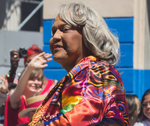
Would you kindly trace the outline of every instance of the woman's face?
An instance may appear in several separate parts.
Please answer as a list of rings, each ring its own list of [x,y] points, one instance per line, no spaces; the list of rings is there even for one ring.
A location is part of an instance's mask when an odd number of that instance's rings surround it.
[[[28,92],[36,93],[42,86],[42,79],[40,75],[39,77],[35,77],[31,80],[28,80],[26,90]]]
[[[142,106],[143,106],[143,113],[150,121],[150,94],[149,94],[145,96],[144,99]]]
[[[86,51],[85,47],[82,41],[82,37],[81,30],[67,24],[61,19],[59,15],[58,15],[55,20],[54,24],[52,28],[52,32],[53,36],[50,40],[50,44],[49,42],[51,52],[52,52],[54,60],[59,63],[66,69],[66,67],[72,66],[72,67],[78,63],[84,56],[84,54]]]

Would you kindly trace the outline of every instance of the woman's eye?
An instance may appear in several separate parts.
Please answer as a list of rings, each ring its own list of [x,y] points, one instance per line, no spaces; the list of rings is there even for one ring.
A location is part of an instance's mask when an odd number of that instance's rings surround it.
[[[52,36],[54,36],[54,35],[56,31],[57,30],[53,30],[52,32]]]
[[[63,30],[63,32],[68,32],[66,31],[71,30],[71,28],[69,27],[65,27]]]

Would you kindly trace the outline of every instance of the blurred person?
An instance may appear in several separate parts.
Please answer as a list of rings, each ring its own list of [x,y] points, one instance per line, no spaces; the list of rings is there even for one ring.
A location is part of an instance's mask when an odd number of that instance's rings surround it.
[[[15,89],[11,91],[7,98],[5,106],[5,112],[4,125],[7,126],[17,126],[21,124],[28,123],[29,123],[30,119],[27,117],[20,118],[19,115],[18,117],[20,111],[24,110],[26,107],[26,99],[30,98],[30,97],[34,96],[35,93],[42,88],[44,74],[42,69],[31,69],[30,66],[27,66],[23,71],[19,79],[19,81]],[[29,71],[31,72],[28,72]]]
[[[10,53],[10,58],[11,68],[7,76],[7,79],[9,83],[13,83],[16,75],[16,73],[19,63],[20,58],[24,58],[24,63],[25,67],[26,67],[28,63],[28,61],[29,63],[32,58],[33,57],[38,54],[42,52],[41,49],[39,49],[37,45],[33,44],[32,46],[27,49],[27,57],[20,57],[19,54],[18,50],[12,50]]]
[[[150,126],[150,89],[148,89],[144,94],[142,97],[141,106],[140,114],[138,116],[138,121],[140,122],[135,123],[134,126]]]
[[[26,109],[22,110],[19,114],[19,117],[25,117],[28,116],[31,120],[32,118],[32,117],[36,110],[40,105],[46,96],[47,95],[37,95],[39,96],[34,96],[27,99],[27,105]],[[26,124],[18,125],[21,126],[27,126],[28,124],[27,122]]]
[[[28,126],[56,126],[60,125],[67,126],[77,126],[96,125],[129,126],[128,108],[125,96],[125,91],[124,86],[118,71],[113,65],[117,62],[118,58],[119,48],[119,44],[118,40],[109,30],[103,18],[93,9],[84,4],[80,3],[70,3],[61,6],[58,16],[56,18],[52,28],[52,33],[53,35],[49,43],[51,52],[52,52],[54,61],[58,62],[68,73],[51,91],[44,100],[33,116],[32,121]]]
[[[13,83],[14,82],[15,74],[16,76],[16,71],[18,67],[19,59],[20,59],[19,54],[17,50],[13,50],[10,52],[11,60],[11,69],[8,74],[7,79],[9,83]],[[27,50],[27,55],[28,53],[27,57],[24,58],[24,66],[26,67],[33,57],[34,57],[42,52],[43,51],[39,48],[38,47],[36,44],[34,44],[29,48]],[[42,95],[42,94],[46,94],[54,87],[57,82],[57,80],[49,79],[48,79],[44,77],[44,81],[43,85],[42,90],[41,89],[38,93]]]
[[[4,120],[4,116],[5,102],[7,97],[8,87],[8,83],[5,75],[5,78],[4,76],[0,76],[0,124],[2,124],[3,126]]]
[[[128,94],[127,93],[126,98],[128,104],[129,112],[129,118],[130,126],[133,126],[137,120],[137,117],[140,112],[140,107],[141,107],[140,103],[141,105],[140,101],[136,95],[132,95]]]
[[[10,91],[15,89],[17,85],[17,83],[9,83],[8,85],[9,85],[8,87],[9,93]]]
[[[5,103],[7,95],[8,85],[8,83],[5,75],[5,78],[4,76],[0,76],[0,108],[3,104],[4,103]],[[3,86],[2,84],[3,82]],[[1,85],[2,85],[2,86],[1,87]]]

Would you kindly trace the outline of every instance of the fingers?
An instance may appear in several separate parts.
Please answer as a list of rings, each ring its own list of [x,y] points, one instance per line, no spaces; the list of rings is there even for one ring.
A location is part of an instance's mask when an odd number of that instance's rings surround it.
[[[52,60],[52,58],[49,58],[53,55],[48,53],[43,52],[34,57],[28,65],[29,66],[35,68],[44,68],[48,65],[44,63],[48,62]]]
[[[15,60],[19,58],[19,54],[17,50],[12,50],[10,53],[12,61],[13,60]]]
[[[16,70],[18,66],[18,63],[20,58],[19,57],[19,52],[18,54],[17,50],[13,50],[10,52],[10,56],[11,68],[12,69]]]
[[[10,53],[11,56],[18,53],[17,50],[12,50]]]
[[[0,89],[3,93],[6,93],[8,88],[8,83],[7,79],[4,78],[4,76],[0,76],[0,80],[4,81],[0,83],[4,83],[2,84],[2,88],[1,86]],[[7,76],[6,74],[5,76]]]
[[[42,59],[46,59],[52,56],[53,55],[48,53],[42,52],[44,53],[41,53],[37,56],[44,58]]]
[[[48,53],[44,53],[38,56],[40,57],[42,62],[44,63],[48,62],[52,60],[52,58],[49,58],[53,55]]]
[[[5,80],[4,76],[0,76],[0,80],[4,80],[3,81]]]
[[[52,56],[52,54],[46,53],[44,56],[45,60],[46,59]]]
[[[4,84],[7,89],[8,87],[8,83],[7,78],[7,74],[5,74],[5,79]]]
[[[40,56],[39,57],[44,55],[46,53],[44,52],[41,53],[36,56]]]

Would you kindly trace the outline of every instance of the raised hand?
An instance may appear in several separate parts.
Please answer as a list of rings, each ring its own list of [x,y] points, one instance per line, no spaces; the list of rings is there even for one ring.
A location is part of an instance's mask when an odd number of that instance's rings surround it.
[[[20,58],[19,57],[19,52],[18,54],[17,50],[12,50],[10,53],[10,57],[11,69],[12,71],[16,71],[17,67],[18,67],[18,63]]]
[[[46,67],[48,65],[44,63],[48,62],[52,60],[52,58],[49,58],[53,55],[48,53],[43,52],[39,54],[32,59],[28,65],[28,67],[37,68],[42,68],[42,69]]]
[[[4,83],[4,84],[1,88],[0,86],[0,91],[4,93],[7,93],[8,85],[7,79],[6,78],[6,74],[4,79],[4,76],[0,76],[0,81],[1,79]]]

